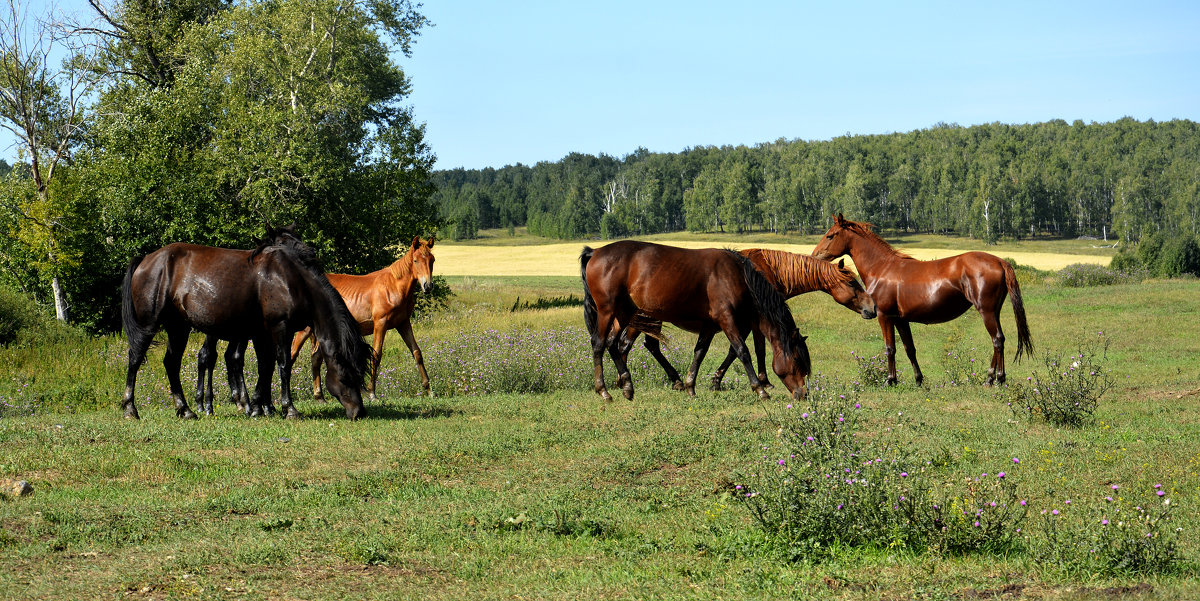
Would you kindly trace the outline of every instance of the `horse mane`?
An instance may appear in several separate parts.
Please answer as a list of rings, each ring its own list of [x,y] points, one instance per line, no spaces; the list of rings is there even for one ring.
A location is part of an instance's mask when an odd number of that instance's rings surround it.
[[[770,267],[770,272],[762,274],[780,291],[787,295],[797,283],[808,291],[823,288],[828,288],[837,282],[850,283],[856,279],[849,270],[839,268],[833,263],[785,251],[758,248],[743,250],[741,254],[756,264],[760,263]]]
[[[843,220],[842,227],[851,231],[880,246],[899,258],[912,259],[910,255],[896,249],[887,242],[873,230],[874,225],[866,222],[858,222],[847,220]]]
[[[739,261],[742,267],[746,283],[758,311],[777,327],[782,354],[789,356],[794,345],[798,348],[800,355],[796,358],[804,373],[811,373],[811,362],[806,345],[797,343],[794,339],[797,329],[794,319],[783,296],[779,292],[758,269],[750,259],[735,251],[726,249],[728,253]]]
[[[407,276],[411,276],[413,269],[413,262],[404,260],[412,250],[409,246],[406,249],[397,260],[385,268],[398,280],[404,280]]]
[[[324,315],[318,310],[314,316],[313,329],[327,358],[334,357],[342,367],[340,378],[347,387],[361,388],[367,370],[372,349],[362,338],[357,321],[350,312],[340,294],[329,281],[314,250],[288,228],[282,230],[268,231],[268,238],[261,242],[254,252],[259,253],[268,249],[282,253],[298,266],[315,293],[314,300],[323,302],[327,310]],[[325,320],[316,319],[320,316],[329,318]]]

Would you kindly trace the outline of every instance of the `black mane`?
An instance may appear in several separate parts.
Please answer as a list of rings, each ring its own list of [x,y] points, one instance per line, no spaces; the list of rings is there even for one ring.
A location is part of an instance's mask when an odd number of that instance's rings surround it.
[[[790,355],[793,346],[799,349],[798,363],[805,373],[811,373],[811,361],[802,337],[798,342],[794,337],[798,334],[797,327],[784,298],[778,291],[755,266],[752,261],[735,251],[725,249],[729,254],[737,259],[742,266],[747,286],[759,312],[777,327],[782,352]]]

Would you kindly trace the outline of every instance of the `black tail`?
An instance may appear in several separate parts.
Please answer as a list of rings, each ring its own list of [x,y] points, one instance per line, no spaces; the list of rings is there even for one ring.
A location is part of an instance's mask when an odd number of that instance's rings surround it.
[[[133,258],[128,267],[122,283],[122,325],[128,339],[133,340],[141,340],[152,338],[154,334],[153,328],[154,324],[143,324],[138,320],[133,299],[132,282],[134,273],[144,258],[144,255]],[[157,314],[156,310],[151,314]]]
[[[598,331],[598,312],[596,304],[588,286],[587,275],[587,270],[588,264],[592,257],[594,252],[592,248],[585,246],[580,254],[581,274],[584,290],[584,313],[585,323],[592,342],[593,348],[601,342],[601,335]]]
[[[1023,354],[1032,355],[1033,348],[1018,281],[1012,265],[1007,261],[1003,261],[1005,277],[1007,284],[1009,295],[1012,301],[1018,336],[1017,351],[1013,360],[1019,360]]]

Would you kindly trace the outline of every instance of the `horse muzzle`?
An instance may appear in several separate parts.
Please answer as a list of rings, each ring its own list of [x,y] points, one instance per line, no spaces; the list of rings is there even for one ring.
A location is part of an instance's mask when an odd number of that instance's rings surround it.
[[[433,289],[433,285],[431,280],[420,281],[420,286],[422,293],[432,293]]]
[[[872,308],[868,309],[863,309],[861,312],[863,319],[867,320],[874,319],[877,315],[877,311]]]

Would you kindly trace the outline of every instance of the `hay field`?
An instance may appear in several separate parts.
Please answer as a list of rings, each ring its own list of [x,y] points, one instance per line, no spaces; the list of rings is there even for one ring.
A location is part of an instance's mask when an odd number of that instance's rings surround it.
[[[437,258],[435,272],[440,275],[459,276],[577,276],[579,272],[578,257],[583,246],[601,247],[608,241],[581,242],[575,242],[520,246],[484,246],[472,244],[439,243],[435,252]],[[1093,263],[1106,265],[1111,259],[1107,256],[1006,250],[1003,245],[986,247],[981,244],[978,249],[1005,258],[1012,258],[1019,264],[1033,267],[1040,270],[1055,271],[1073,263]],[[725,244],[708,241],[680,240],[667,240],[662,243],[689,248],[729,247],[736,250],[753,247],[777,249],[808,255],[815,246],[811,244],[775,244],[767,243]],[[916,259],[926,260],[946,258],[966,251],[957,249],[901,248]]]

